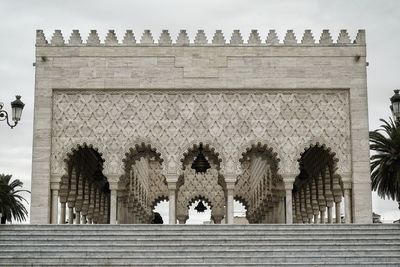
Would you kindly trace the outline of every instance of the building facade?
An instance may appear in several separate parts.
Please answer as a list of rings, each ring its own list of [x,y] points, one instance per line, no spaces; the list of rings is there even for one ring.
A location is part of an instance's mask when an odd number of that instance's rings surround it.
[[[281,42],[273,29],[264,40],[256,30],[252,30],[246,42],[236,29],[227,41],[219,29],[209,42],[203,30],[198,31],[192,43],[185,30],[181,30],[174,43],[168,31],[163,30],[157,43],[149,30],[145,30],[138,42],[130,29],[120,41],[111,29],[102,43],[95,29],[90,32],[84,43],[78,30],[74,30],[67,41],[58,29],[48,42],[42,31],[38,29],[36,43],[36,68],[32,184],[31,223],[151,223],[154,205],[163,200],[169,200],[169,224],[184,223],[188,217],[188,208],[194,201],[201,200],[210,204],[213,223],[220,223],[223,219],[233,224],[233,201],[240,201],[246,208],[246,217],[250,223],[340,223],[343,212],[346,223],[370,223],[372,214],[369,163],[365,31],[360,29],[353,43],[346,30],[341,30],[335,43],[328,30],[324,30],[317,41],[308,29],[299,41],[290,29]]]

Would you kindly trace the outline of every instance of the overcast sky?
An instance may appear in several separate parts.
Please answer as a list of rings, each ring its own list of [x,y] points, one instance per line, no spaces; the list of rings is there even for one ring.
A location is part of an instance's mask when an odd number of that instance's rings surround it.
[[[73,29],[79,29],[85,41],[90,29],[97,29],[103,41],[108,29],[114,29],[120,41],[127,29],[133,29],[138,41],[144,29],[150,29],[156,41],[162,29],[169,29],[174,41],[180,29],[186,29],[192,41],[197,29],[204,29],[210,41],[216,29],[222,29],[228,41],[234,28],[240,29],[243,37],[246,41],[251,29],[258,29],[264,41],[269,29],[276,29],[282,41],[287,29],[293,29],[299,41],[305,29],[311,29],[317,41],[323,29],[330,29],[335,42],[340,29],[348,29],[353,40],[358,29],[366,29],[367,43],[369,116],[370,130],[375,129],[380,125],[379,118],[386,118],[390,116],[389,97],[393,95],[393,89],[400,87],[400,69],[398,64],[400,60],[400,0],[386,1],[381,0],[303,1],[229,0],[166,0],[124,1],[118,0],[106,1],[96,0],[92,1],[40,0],[0,0],[0,102],[5,102],[5,109],[10,111],[10,104],[15,94],[22,94],[22,101],[26,103],[21,123],[12,131],[4,122],[0,123],[0,173],[10,174],[24,182],[26,188],[30,190],[31,169],[34,92],[34,68],[32,64],[35,59],[35,29],[43,29],[49,41],[55,29],[61,29],[67,41]],[[400,218],[400,213],[395,202],[382,200],[373,195],[373,210],[388,221]]]

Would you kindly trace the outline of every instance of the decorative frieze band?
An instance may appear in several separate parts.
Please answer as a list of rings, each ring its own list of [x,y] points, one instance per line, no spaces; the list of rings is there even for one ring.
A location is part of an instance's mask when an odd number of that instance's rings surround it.
[[[145,30],[140,38],[140,42],[137,43],[134,34],[132,30],[127,30],[122,41],[118,41],[114,30],[109,30],[103,43],[101,41],[96,30],[91,30],[84,43],[78,30],[73,30],[68,42],[66,43],[61,31],[56,29],[49,43],[44,34],[43,30],[36,30],[36,46],[130,46],[148,46],[152,45],[167,46],[175,45],[176,46],[202,46],[206,45],[229,46],[258,46],[263,45],[267,46],[280,45],[292,46],[301,45],[317,45],[321,46],[332,45],[365,45],[365,30],[359,30],[354,41],[352,43],[347,30],[341,30],[335,43],[329,31],[324,29],[320,36],[319,43],[316,43],[311,31],[306,29],[300,42],[297,39],[293,30],[288,30],[282,42],[281,43],[275,30],[270,30],[264,42],[262,40],[257,30],[252,30],[247,40],[247,43],[245,43],[239,30],[234,30],[229,40],[225,38],[221,30],[217,30],[212,38],[208,38],[203,30],[199,30],[191,43],[185,29],[180,31],[174,43],[168,31],[163,29],[157,43],[155,41],[150,30]]]

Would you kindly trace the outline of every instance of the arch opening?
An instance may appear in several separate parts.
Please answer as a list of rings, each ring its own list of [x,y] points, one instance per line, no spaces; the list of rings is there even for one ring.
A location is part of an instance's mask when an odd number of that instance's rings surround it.
[[[169,214],[168,210],[169,204],[169,200],[167,199],[159,199],[153,206],[153,210],[152,208],[153,213],[153,217],[152,224],[168,224],[169,220]],[[161,218],[162,222],[158,221],[157,223],[156,218],[157,215],[158,213]]]
[[[200,144],[195,144],[186,152],[185,152],[181,161],[183,171],[178,180],[177,187],[177,218],[180,223],[186,223],[189,217],[188,210],[193,201],[202,200],[208,202],[211,208],[211,216],[216,224],[221,222],[225,215],[226,184],[223,175],[220,173],[222,160],[219,156],[219,154],[214,148],[207,144],[199,143]],[[198,165],[202,165],[207,166],[204,168],[198,168]]]
[[[249,224],[249,222],[247,219],[247,203],[240,199],[236,199],[235,197],[234,202],[234,224]]]
[[[188,209],[188,218],[186,222],[184,223],[189,224],[209,224],[214,223],[211,215],[212,207],[209,201],[201,197],[197,197],[193,199],[193,200],[189,202]],[[206,209],[202,212],[197,211],[195,208],[199,206],[200,202],[203,204]]]
[[[67,158],[64,160],[66,165],[66,174],[62,176],[60,183],[59,198],[61,210],[60,217],[60,223],[77,224],[98,223],[105,224],[110,222],[110,187],[107,179],[102,172],[104,160],[101,153],[91,145],[84,144],[79,145],[67,154]],[[68,213],[65,211],[68,207]]]
[[[264,144],[258,143],[248,148],[242,154],[240,161],[242,166],[243,172],[237,179],[234,190],[234,199],[241,202],[246,208],[246,218],[251,223],[285,223],[284,198],[285,194],[283,181],[282,177],[278,174],[280,160],[272,148]]]
[[[168,189],[166,180],[162,173],[162,164],[163,160],[159,152],[149,144],[142,143],[130,148],[123,159],[124,167],[124,175],[121,176],[118,183],[117,202],[118,209],[117,216],[118,223],[123,224],[150,223],[154,221],[155,215],[153,211],[159,201],[168,199]]]
[[[322,144],[317,143],[304,149],[298,160],[299,164],[299,173],[295,179],[292,192],[293,206],[293,222],[298,223],[342,223],[342,210],[341,205],[344,194],[343,184],[341,176],[336,173],[336,165],[338,161],[335,153],[330,150],[332,149]],[[335,212],[333,215],[333,209]]]

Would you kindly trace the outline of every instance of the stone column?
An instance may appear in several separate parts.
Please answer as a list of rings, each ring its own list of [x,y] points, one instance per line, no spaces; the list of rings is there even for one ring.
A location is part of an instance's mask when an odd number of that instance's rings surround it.
[[[61,205],[60,212],[59,224],[65,224],[66,222],[66,204],[68,195],[69,177],[68,179],[69,176],[65,174],[61,178],[61,183],[57,183],[57,185],[53,184],[54,186],[58,186],[52,189],[55,189],[59,187],[58,198],[59,196],[59,201]]]
[[[70,187],[68,196],[67,200],[69,211],[68,224],[73,224],[74,222],[74,210],[76,198],[77,184],[77,180],[80,174],[77,171],[75,166],[71,172]]]
[[[236,176],[232,174],[226,174],[225,177],[226,186],[227,190],[227,201],[226,205],[227,211],[226,217],[227,215],[226,222],[228,224],[234,224],[234,190],[236,178]]]
[[[293,224],[297,223],[296,212],[295,196],[292,192],[292,205],[293,203],[292,208],[292,222]]]
[[[301,206],[300,205],[301,211],[301,218],[303,223],[307,223],[307,216],[306,209],[305,198],[305,194],[303,189],[300,189],[299,193]]]
[[[323,224],[325,223],[326,207],[321,207],[320,205],[320,223]]]
[[[288,224],[292,224],[293,222],[293,191],[292,193],[293,188],[294,178],[292,178],[297,176],[293,174],[285,174],[287,175],[283,175],[284,184],[286,196],[285,197],[285,223]]]
[[[62,224],[65,224],[66,220],[66,203],[64,202],[62,203],[61,204],[60,218],[60,222],[58,223]]]
[[[110,209],[109,213],[110,217],[110,224],[116,224],[117,216],[117,198],[118,182],[122,174],[108,173],[108,174],[104,174],[107,178],[109,183],[110,191],[110,199],[109,197],[110,205]],[[108,203],[104,202],[104,206],[106,207]]]
[[[345,210],[345,223],[350,223],[352,222],[351,213],[351,189],[349,188],[345,188],[344,191]]]
[[[306,200],[305,201],[307,217],[307,222],[311,224],[314,217],[313,210],[311,202],[311,193],[310,189],[308,185],[306,185],[305,188],[305,196]]]
[[[111,189],[110,198],[110,224],[116,224],[117,205],[117,190],[115,189]]]
[[[292,193],[292,189],[285,188],[286,194],[285,203],[286,201],[286,207],[285,205],[286,211],[286,224],[292,224],[293,222],[293,204]]]
[[[52,199],[51,222],[53,224],[57,224],[58,222],[58,190],[56,189],[52,189]]]
[[[75,224],[80,224],[81,222],[81,212],[77,211],[76,210],[75,219]]]
[[[336,216],[335,220],[336,220],[335,222],[339,224],[341,223],[341,207],[340,203],[342,202],[336,202],[335,205],[335,218]]]
[[[176,185],[174,186],[168,186],[169,194],[169,224],[176,224],[176,189]]]
[[[82,215],[81,218],[81,224],[86,224],[87,223],[87,219],[86,215]]]
[[[285,189],[286,193],[286,199],[285,197],[286,205],[286,224],[292,224],[293,222],[293,213],[292,206],[293,208],[292,193],[292,189]]]
[[[333,222],[332,219],[332,206],[328,206],[327,209],[328,223],[332,223]]]
[[[332,223],[332,209],[334,202],[333,188],[332,187],[333,182],[333,178],[330,174],[329,169],[327,166],[324,173],[322,173],[325,180],[324,179],[325,183],[324,194],[326,202],[327,210],[327,223]]]
[[[69,211],[68,224],[73,224],[74,222],[74,210],[73,210],[74,208],[72,206],[68,205]]]
[[[299,223],[303,223],[302,217],[301,214],[301,206],[300,193],[298,192],[296,192],[295,195],[296,214],[296,222]]]
[[[319,208],[317,191],[317,187],[316,180],[314,179],[312,179],[311,184],[311,201],[313,212],[314,217],[313,220],[314,224],[318,224],[319,222],[319,217],[318,219],[319,213]]]
[[[320,214],[320,223],[325,223],[326,206],[327,204],[325,197],[324,192],[323,180],[321,175],[319,175],[317,181],[316,179],[318,191],[318,202]]]
[[[227,192],[227,221],[226,219],[227,224],[234,224],[234,202],[233,193],[233,189],[228,189]]]
[[[169,197],[169,224],[176,224],[176,219],[177,221],[176,214],[176,191],[177,189],[176,184],[178,180],[179,176],[178,174],[174,173],[170,173],[166,175],[167,185],[168,183]]]
[[[314,220],[313,218],[314,224],[318,224],[319,222],[318,214],[314,214]]]

